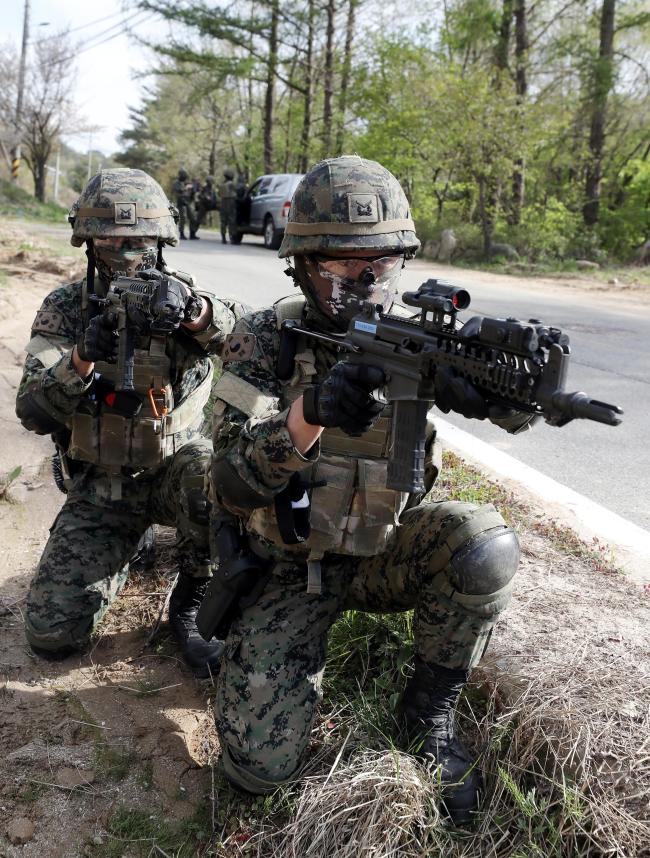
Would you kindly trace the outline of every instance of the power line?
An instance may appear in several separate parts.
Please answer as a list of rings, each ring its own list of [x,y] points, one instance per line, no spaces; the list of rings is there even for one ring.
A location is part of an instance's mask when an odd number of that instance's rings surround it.
[[[104,22],[112,18],[122,15],[124,11],[120,10],[82,25],[67,30],[67,33],[73,33]],[[54,34],[43,38],[38,41],[48,41],[59,38],[59,34]]]
[[[155,13],[149,13],[144,10],[142,10],[130,20],[126,18],[114,25],[99,33],[92,35],[87,43],[81,42],[79,49],[74,53],[77,55],[107,42],[127,32],[134,26],[138,26],[155,15]],[[107,35],[117,27],[121,28],[111,35]],[[97,42],[95,40],[103,36],[108,36]],[[138,16],[144,13],[144,17],[140,17],[140,20],[136,20]]]

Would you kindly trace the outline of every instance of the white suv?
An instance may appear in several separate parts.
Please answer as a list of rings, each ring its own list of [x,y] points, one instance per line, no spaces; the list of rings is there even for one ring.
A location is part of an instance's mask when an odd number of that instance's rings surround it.
[[[237,200],[237,232],[230,238],[233,243],[240,243],[244,234],[263,235],[265,247],[274,250],[279,249],[283,237],[292,198],[295,189],[304,174],[268,174],[260,177],[252,184],[243,198]]]

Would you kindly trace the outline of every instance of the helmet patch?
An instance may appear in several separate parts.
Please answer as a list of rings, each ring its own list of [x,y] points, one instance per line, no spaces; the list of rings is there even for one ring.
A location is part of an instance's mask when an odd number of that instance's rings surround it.
[[[379,215],[378,196],[374,194],[348,193],[349,221],[352,223],[360,222],[365,223],[376,223],[380,220]]]
[[[136,224],[136,204],[132,202],[114,202],[114,219],[116,224],[132,225]]]

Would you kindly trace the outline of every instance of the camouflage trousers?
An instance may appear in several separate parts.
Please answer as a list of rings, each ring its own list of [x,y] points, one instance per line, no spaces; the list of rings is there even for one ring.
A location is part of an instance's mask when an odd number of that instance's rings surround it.
[[[190,234],[194,234],[200,225],[196,207],[194,202],[184,202],[178,204],[179,212],[179,229],[181,233],[184,233],[186,225],[189,227]]]
[[[128,573],[127,562],[144,531],[153,523],[177,527],[177,551],[181,572],[199,577],[210,575],[207,510],[203,484],[204,473],[210,462],[211,446],[208,440],[189,442],[161,466],[132,477],[120,477],[122,499],[112,501],[111,478],[102,471],[88,465],[74,476],[64,504],[50,530],[50,535],[28,593],[25,619],[26,635],[29,642],[42,649],[54,651],[67,647],[79,648],[83,646],[125,583]]]
[[[405,512],[385,551],[376,556],[361,559],[327,555],[322,564],[322,594],[307,594],[305,564],[290,562],[275,563],[270,581],[257,604],[243,611],[231,628],[219,677],[215,711],[226,773],[231,781],[252,793],[265,793],[297,772],[308,741],[321,690],[329,629],[344,610],[352,609],[378,613],[414,610],[413,625],[416,653],[427,663],[453,668],[471,668],[480,661],[497,617],[509,602],[519,553],[514,540],[514,554],[499,570],[485,574],[477,568],[467,576],[456,572],[453,560],[456,551],[486,532],[503,533],[505,523],[495,508],[457,502],[425,503]]]
[[[237,231],[236,216],[236,202],[235,198],[226,198],[221,201],[220,206],[220,230],[222,239],[225,239],[227,232],[230,237]]]

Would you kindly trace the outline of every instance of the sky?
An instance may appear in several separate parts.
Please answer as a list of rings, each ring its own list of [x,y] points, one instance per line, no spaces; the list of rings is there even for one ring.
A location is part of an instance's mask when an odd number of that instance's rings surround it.
[[[147,69],[151,64],[150,56],[126,31],[127,26],[142,37],[164,38],[168,25],[148,13],[126,8],[123,0],[31,0],[30,39],[59,31],[68,25],[73,30],[70,37],[80,43],[77,57],[78,79],[76,94],[77,106],[90,125],[102,127],[90,135],[65,137],[65,142],[80,151],[99,150],[108,155],[119,149],[118,133],[128,126],[128,107],[140,104],[143,81],[135,79],[134,75]],[[11,40],[19,50],[22,39],[24,0],[2,0],[2,21],[0,25],[0,44]],[[42,22],[48,22],[49,26],[38,26]]]

